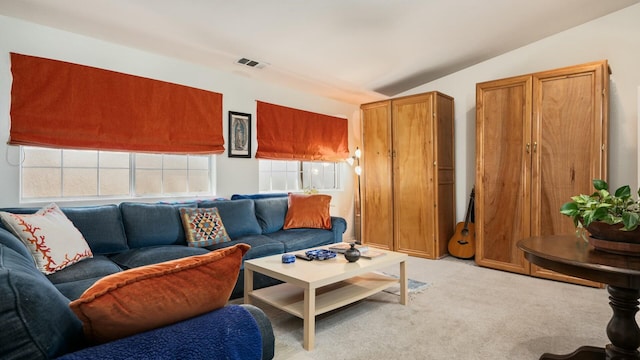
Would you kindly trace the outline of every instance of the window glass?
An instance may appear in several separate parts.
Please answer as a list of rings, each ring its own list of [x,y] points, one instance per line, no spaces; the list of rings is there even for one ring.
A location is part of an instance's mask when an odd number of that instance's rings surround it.
[[[97,168],[98,160],[98,151],[90,151],[68,150],[63,150],[62,153],[62,158],[63,166],[66,168],[82,167],[87,168]]]
[[[135,193],[141,196],[147,196],[158,195],[162,193],[162,170],[156,170],[142,169],[138,168],[135,172]]]
[[[107,168],[105,169],[101,169],[99,176],[99,194],[102,196],[125,197],[129,195],[130,191],[130,181],[129,183],[130,173],[129,169],[111,169]]]
[[[61,195],[62,183],[62,169],[49,167],[47,168],[22,168],[22,198],[45,198],[58,197]]]
[[[339,171],[341,163],[318,162],[283,161],[275,160],[259,160],[259,188],[261,192],[278,191],[302,191],[314,189],[317,190],[335,190],[340,188],[339,179]]]
[[[62,151],[57,149],[37,148],[28,148],[28,151],[25,150],[24,153],[22,165],[30,168],[37,167],[55,167],[59,168],[61,166],[62,156]]]
[[[77,168],[69,168],[65,167],[63,170],[63,188],[62,197],[79,197],[98,196],[98,173],[97,168],[89,168],[85,169]]]

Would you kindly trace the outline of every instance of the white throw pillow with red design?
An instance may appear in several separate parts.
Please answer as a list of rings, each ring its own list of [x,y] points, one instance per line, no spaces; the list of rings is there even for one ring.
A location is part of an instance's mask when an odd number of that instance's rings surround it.
[[[7,229],[19,238],[29,249],[38,268],[45,274],[51,274],[83,259],[93,257],[92,252],[83,236],[80,232],[59,208],[56,204],[52,203],[33,214],[14,214],[7,212],[0,212],[0,218]]]

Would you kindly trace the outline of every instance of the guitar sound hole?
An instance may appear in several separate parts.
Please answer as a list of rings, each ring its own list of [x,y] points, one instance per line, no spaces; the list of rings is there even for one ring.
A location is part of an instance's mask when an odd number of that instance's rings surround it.
[[[469,231],[468,229],[462,229],[461,231],[461,235],[465,236],[468,235]]]

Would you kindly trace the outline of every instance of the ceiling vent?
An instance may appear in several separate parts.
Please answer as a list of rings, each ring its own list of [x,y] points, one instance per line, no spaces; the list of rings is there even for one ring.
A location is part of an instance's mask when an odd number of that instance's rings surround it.
[[[253,60],[246,58],[241,58],[235,63],[242,65],[243,65],[254,68],[261,69],[265,67],[266,63]]]

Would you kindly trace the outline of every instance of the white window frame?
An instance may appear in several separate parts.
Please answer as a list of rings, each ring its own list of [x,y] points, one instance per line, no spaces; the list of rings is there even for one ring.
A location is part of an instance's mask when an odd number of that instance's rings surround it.
[[[29,148],[38,149],[47,149],[38,147],[20,146],[21,161],[20,162],[20,203],[35,203],[49,201],[64,201],[113,200],[147,199],[170,198],[190,198],[202,196],[213,196],[215,187],[215,155],[203,155],[208,157],[207,163],[208,169],[201,169],[208,172],[208,191],[189,191],[189,162],[187,157],[187,169],[180,169],[186,171],[186,192],[164,192],[165,172],[173,169],[165,167],[164,156],[177,156],[172,154],[151,154],[162,156],[162,166],[153,169],[162,171],[162,191],[158,193],[148,194],[136,194],[136,155],[140,153],[121,151],[117,153],[129,154],[128,168],[122,167],[113,168],[111,167],[100,167],[100,163],[95,167],[84,167],[84,169],[95,169],[97,173],[96,193],[100,191],[100,169],[117,169],[128,170],[128,194],[79,196],[75,195],[65,196],[64,191],[64,169],[73,169],[73,167],[64,167],[63,158],[64,151],[70,151],[65,149],[52,149],[50,150],[60,151],[60,162],[59,166],[36,166],[32,167],[24,166],[24,160]],[[60,188],[58,193],[62,196],[24,197],[25,177],[23,173],[25,168],[39,168],[60,169]],[[96,150],[85,150],[92,152],[97,152],[98,159],[102,153],[108,153],[108,151]],[[204,156],[202,155],[176,155],[179,156]],[[83,150],[72,150],[75,151],[85,151]]]

